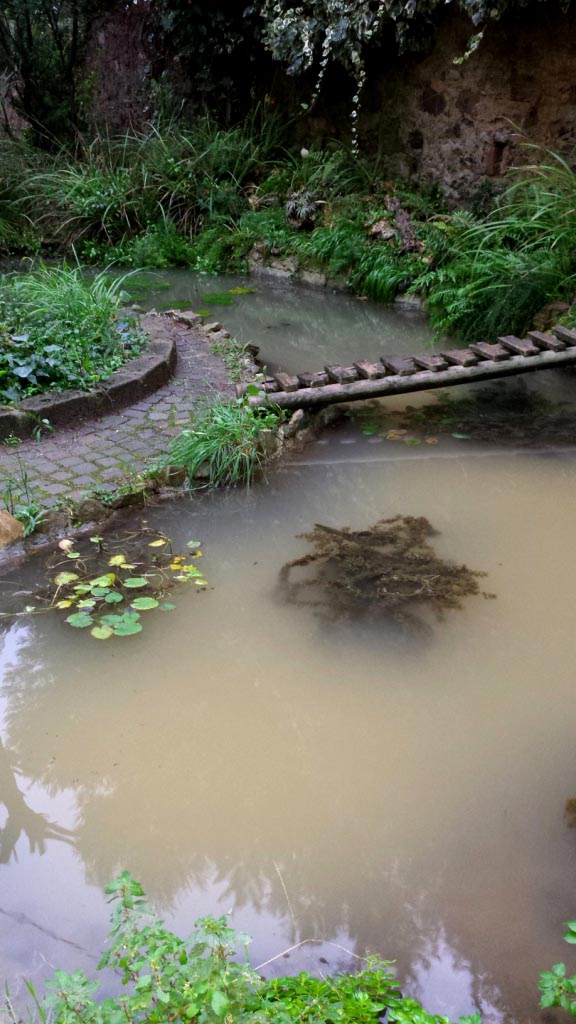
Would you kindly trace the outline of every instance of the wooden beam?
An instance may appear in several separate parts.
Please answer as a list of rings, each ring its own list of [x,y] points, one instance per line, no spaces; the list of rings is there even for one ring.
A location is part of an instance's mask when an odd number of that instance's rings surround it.
[[[301,389],[290,392],[280,392],[271,396],[271,401],[279,407],[288,409],[307,408],[320,408],[325,405],[341,402],[362,400],[485,381],[546,369],[560,368],[576,363],[576,347],[560,352],[545,351],[531,357],[513,356],[504,361],[485,360],[472,367],[454,366],[440,372],[420,371],[407,376],[390,375],[379,380],[364,379],[348,384],[332,384],[324,387]],[[263,393],[249,398],[249,404],[254,407],[265,405],[270,399]]]

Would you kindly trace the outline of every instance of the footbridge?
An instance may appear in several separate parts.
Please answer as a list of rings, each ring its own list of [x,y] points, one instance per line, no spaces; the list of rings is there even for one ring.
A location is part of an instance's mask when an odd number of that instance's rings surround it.
[[[555,369],[576,364],[576,331],[557,325],[549,333],[530,331],[524,339],[509,335],[500,337],[496,343],[476,343],[460,349],[449,349],[410,356],[382,356],[378,362],[360,360],[349,366],[329,365],[320,371],[297,374],[279,372],[263,381],[259,395],[249,394],[249,403],[255,407],[271,402],[284,409],[316,408],[335,403],[369,399],[497,379],[539,370]],[[238,388],[240,394],[246,393],[246,386]]]

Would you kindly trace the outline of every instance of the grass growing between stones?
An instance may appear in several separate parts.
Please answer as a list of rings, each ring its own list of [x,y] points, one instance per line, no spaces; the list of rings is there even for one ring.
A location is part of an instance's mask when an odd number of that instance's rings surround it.
[[[262,431],[276,431],[281,421],[281,414],[271,409],[263,411],[252,409],[245,398],[230,401],[217,397],[202,416],[197,418],[192,428],[183,431],[172,443],[169,455],[170,466],[184,468],[191,480],[199,476],[211,486],[242,484],[250,485],[257,471],[262,468],[267,458],[262,437]]]

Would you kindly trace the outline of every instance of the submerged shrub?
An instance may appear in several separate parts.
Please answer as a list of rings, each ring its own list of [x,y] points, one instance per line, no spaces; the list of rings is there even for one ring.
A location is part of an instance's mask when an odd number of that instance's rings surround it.
[[[437,556],[428,540],[436,532],[425,517],[398,516],[380,521],[366,530],[340,529],[319,524],[309,533],[302,535],[313,546],[311,552],[284,565],[280,573],[280,591],[288,602],[312,607],[329,622],[345,618],[367,618],[373,620],[398,622],[420,630],[428,628],[420,615],[421,610],[429,608],[440,618],[445,610],[459,608],[464,597],[481,593],[478,581],[484,574],[444,560]],[[315,574],[294,580],[294,570],[305,569],[314,566]]]

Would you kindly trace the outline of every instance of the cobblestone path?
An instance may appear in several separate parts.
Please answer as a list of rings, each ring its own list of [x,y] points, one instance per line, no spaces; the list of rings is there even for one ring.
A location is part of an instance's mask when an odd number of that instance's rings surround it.
[[[0,505],[5,506],[2,496],[11,481],[15,487],[18,501],[22,500],[21,487],[26,476],[33,500],[43,505],[52,505],[60,498],[80,499],[87,492],[99,487],[112,490],[128,476],[142,471],[148,462],[166,452],[171,437],[190,422],[190,413],[199,399],[212,393],[234,394],[223,361],[210,352],[207,340],[190,330],[183,330],[177,337],[178,362],[174,378],[153,394],[119,412],[44,436],[40,441],[26,440],[15,446],[0,443]]]

